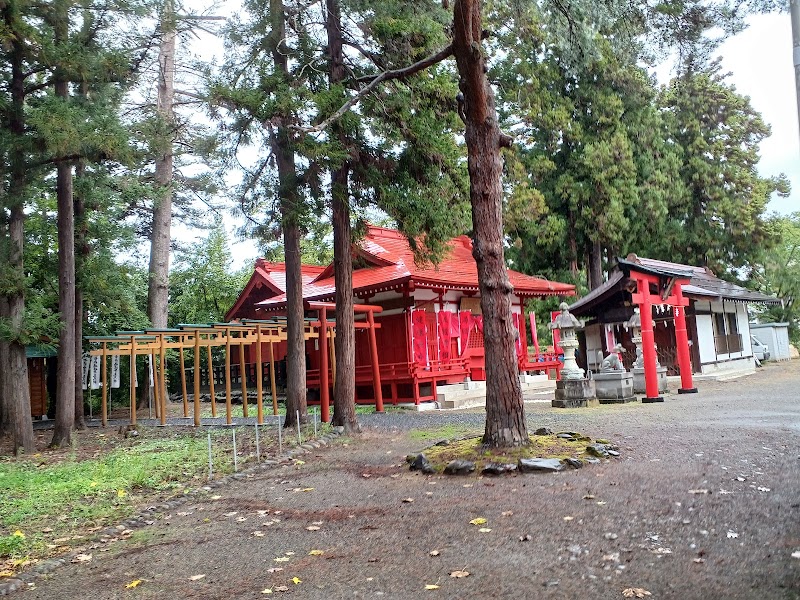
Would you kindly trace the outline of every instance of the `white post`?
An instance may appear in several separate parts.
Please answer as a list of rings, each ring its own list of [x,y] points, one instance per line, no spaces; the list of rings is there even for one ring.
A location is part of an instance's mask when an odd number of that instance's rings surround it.
[[[299,417],[299,410],[297,410],[296,413],[296,424],[298,439],[298,444],[302,444],[302,439],[301,435]]]
[[[257,453],[257,462],[260,462],[260,449],[259,428],[258,424],[256,421],[255,428],[256,449]]]
[[[209,480],[213,480],[213,469],[212,450],[211,435],[209,432],[208,437],[208,450],[209,472]]]
[[[238,470],[237,446],[236,441],[236,435],[235,428],[233,428],[232,431],[233,454],[234,464],[234,469],[236,473]]]
[[[278,439],[279,447],[279,456],[282,455],[282,434],[281,419],[280,415],[278,415],[277,424]]]

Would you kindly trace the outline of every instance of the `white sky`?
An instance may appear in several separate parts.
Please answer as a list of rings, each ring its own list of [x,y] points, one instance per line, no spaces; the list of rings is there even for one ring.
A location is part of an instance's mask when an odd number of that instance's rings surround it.
[[[756,16],[752,18],[748,29],[726,42],[719,51],[724,69],[731,72],[729,80],[741,94],[749,96],[754,107],[772,128],[772,135],[761,143],[761,159],[758,170],[764,177],[785,173],[792,185],[792,195],[787,198],[774,197],[767,210],[786,214],[800,210],[800,136],[792,59],[792,42],[790,16],[786,13]],[[225,220],[229,233],[236,268],[252,264],[257,256],[257,247],[252,241],[234,239],[235,219],[226,215]],[[182,240],[196,239],[197,231],[175,231],[175,236]]]
[[[769,205],[769,210],[786,214],[800,210],[800,135],[792,58],[792,37],[789,13],[779,14],[761,15],[750,20],[751,26],[742,33],[727,41],[721,48],[722,63],[725,69],[731,72],[730,80],[741,94],[749,96],[754,107],[772,128],[772,135],[761,143],[761,159],[758,169],[763,176],[771,176],[783,173],[791,180],[792,194],[787,198],[774,198]]]

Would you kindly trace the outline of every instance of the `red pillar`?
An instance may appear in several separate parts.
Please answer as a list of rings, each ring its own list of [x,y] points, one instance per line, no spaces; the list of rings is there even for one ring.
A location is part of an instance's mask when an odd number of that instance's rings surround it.
[[[329,392],[328,371],[329,367],[328,348],[327,325],[327,316],[325,308],[319,308],[319,316],[320,326],[318,331],[319,341],[320,363],[320,396],[321,418],[321,422],[329,422],[330,418],[329,411],[329,402],[330,404]]]
[[[681,379],[681,386],[678,391],[679,394],[693,393],[697,393],[697,388],[693,386],[691,359],[690,358],[685,312],[688,301],[683,298],[681,284],[678,284],[674,293],[677,301],[674,307],[674,315],[677,355]]]
[[[641,327],[642,344],[644,363],[646,397],[641,400],[645,403],[662,402],[663,398],[658,395],[657,365],[653,327],[652,310],[652,300],[649,289],[649,282],[646,278],[637,276],[637,301],[640,307]]]
[[[376,406],[376,412],[384,412],[382,393],[381,382],[378,358],[376,337],[374,315],[372,310],[367,312],[367,319],[369,326],[369,339],[374,389]]]

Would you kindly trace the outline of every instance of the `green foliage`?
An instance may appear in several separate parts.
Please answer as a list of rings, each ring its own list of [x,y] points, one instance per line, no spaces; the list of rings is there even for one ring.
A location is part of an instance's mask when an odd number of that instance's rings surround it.
[[[777,242],[772,248],[761,250],[759,257],[749,275],[750,284],[764,293],[774,295],[783,300],[783,305],[766,307],[759,315],[759,320],[763,322],[787,322],[789,326],[789,334],[793,344],[800,345],[800,268],[800,211],[787,216],[774,216],[768,221],[767,225]]]
[[[233,305],[251,273],[247,268],[236,273],[231,272],[232,259],[223,224],[219,219],[214,228],[206,238],[177,254],[170,280],[169,322],[173,324],[223,322],[226,311]]]
[[[681,186],[686,193],[677,195],[669,213],[667,228],[671,235],[667,242],[671,260],[697,265],[707,265],[719,275],[746,266],[754,261],[761,249],[768,248],[775,242],[764,222],[765,209],[771,195],[776,192],[783,194],[789,192],[785,178],[765,178],[758,174],[758,144],[771,133],[761,117],[752,107],[748,98],[737,93],[734,87],[726,82],[718,61],[702,71],[687,73],[674,79],[661,93],[658,100],[668,127],[669,139],[681,149],[680,179],[673,184],[677,190]]]

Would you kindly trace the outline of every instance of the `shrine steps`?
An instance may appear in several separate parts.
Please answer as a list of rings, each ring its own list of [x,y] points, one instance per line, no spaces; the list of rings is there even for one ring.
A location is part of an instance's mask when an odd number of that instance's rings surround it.
[[[437,397],[436,402],[440,409],[457,409],[478,407],[485,405],[486,381],[472,381],[463,383],[443,386],[437,386]],[[523,375],[520,379],[523,394],[541,392],[546,393],[555,389],[555,381],[548,379],[546,375]]]

